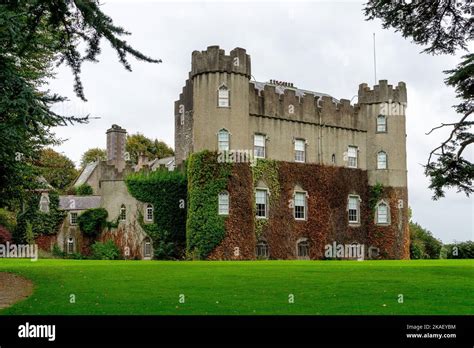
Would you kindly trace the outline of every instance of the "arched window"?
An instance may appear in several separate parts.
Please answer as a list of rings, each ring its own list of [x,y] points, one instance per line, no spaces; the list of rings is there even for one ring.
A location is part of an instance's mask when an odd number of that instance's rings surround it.
[[[377,205],[376,214],[376,223],[379,224],[389,224],[390,222],[390,214],[389,205],[383,201],[382,201]]]
[[[382,115],[379,115],[377,118],[377,132],[385,132],[387,131],[386,122],[386,116]]]
[[[49,213],[49,208],[50,202],[49,195],[46,191],[41,194],[39,206],[39,210],[44,213]]]
[[[230,106],[229,97],[229,90],[226,85],[225,86],[224,84],[220,86],[218,90],[218,107],[228,107]]]
[[[257,243],[256,250],[256,254],[257,258],[262,259],[267,259],[269,256],[269,249],[267,241],[261,240]]]
[[[331,157],[332,164],[336,164],[336,158],[335,154],[332,154],[332,159]]]
[[[67,241],[67,249],[66,249],[68,254],[70,254],[74,253],[74,239],[73,237],[69,237]]]
[[[301,259],[309,259],[309,243],[306,238],[302,239],[297,242],[297,257]]]
[[[120,213],[119,217],[121,221],[125,221],[126,219],[126,208],[124,204],[122,204],[120,209]]]
[[[221,215],[228,215],[229,213],[229,193],[226,191],[222,191],[218,196],[218,214]]]
[[[229,132],[225,129],[221,129],[218,133],[218,150],[221,151],[229,151],[230,147],[230,137]]]
[[[383,151],[379,151],[377,155],[377,169],[387,169],[387,156],[385,152]]]
[[[145,213],[145,217],[146,221],[153,221],[154,215],[153,217],[154,212],[153,205],[151,204],[146,204]]]

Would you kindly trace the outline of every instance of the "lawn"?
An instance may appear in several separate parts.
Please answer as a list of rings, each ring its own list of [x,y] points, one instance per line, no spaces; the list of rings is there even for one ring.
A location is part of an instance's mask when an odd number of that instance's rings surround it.
[[[32,280],[36,286],[33,295],[27,299],[3,310],[0,314],[159,314],[173,315],[206,314],[218,315],[311,314],[474,314],[474,260],[356,261],[288,261],[226,262],[102,261],[62,260],[40,260],[33,262],[26,260],[0,259],[0,271],[14,272]],[[71,294],[75,296],[75,303],[70,303]],[[185,303],[178,303],[182,293]],[[399,295],[403,295],[403,303],[399,303]],[[295,303],[289,303],[291,293]]]

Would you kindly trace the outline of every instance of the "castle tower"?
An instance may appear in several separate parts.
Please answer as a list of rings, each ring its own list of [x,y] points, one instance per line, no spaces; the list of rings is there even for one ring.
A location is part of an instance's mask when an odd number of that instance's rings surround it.
[[[377,220],[378,205],[374,207],[373,228],[369,232],[369,240],[382,251],[384,257],[400,259],[409,257],[408,204],[407,181],[406,122],[407,93],[405,82],[399,82],[397,87],[388,84],[386,80],[380,80],[378,85],[371,89],[365,84],[359,85],[358,100],[361,113],[365,114],[367,121],[367,139],[366,143],[368,183],[371,188],[378,184],[383,185],[383,192],[377,203],[385,205],[383,209],[387,209],[387,221],[385,225]]]
[[[115,124],[111,128],[106,131],[107,139],[107,164],[115,166],[119,172],[122,172],[126,165],[125,159],[125,155],[126,135],[127,134],[126,130]]]
[[[204,51],[193,51],[192,56],[192,66],[190,74],[179,100],[175,102],[175,142],[176,164],[182,163],[190,153],[206,149],[212,149],[219,150],[218,133],[222,130],[221,147],[227,136],[229,149],[252,149],[251,136],[248,131],[249,113],[249,84],[251,73],[250,56],[246,54],[246,50],[241,48],[234,48],[228,55],[218,46],[210,46]]]

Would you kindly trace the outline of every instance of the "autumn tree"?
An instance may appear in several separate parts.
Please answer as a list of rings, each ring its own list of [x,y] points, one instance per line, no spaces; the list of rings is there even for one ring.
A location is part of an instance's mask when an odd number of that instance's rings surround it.
[[[148,138],[142,134],[136,133],[137,134],[127,135],[126,150],[130,155],[130,159],[132,163],[137,163],[138,157],[141,153],[151,159],[158,158],[162,158],[174,155],[174,151],[165,143],[156,139],[154,140]]]
[[[57,152],[50,148],[45,148],[40,151],[39,161],[36,162],[39,172],[46,180],[50,185],[59,190],[63,190],[72,183],[78,174],[73,161],[66,156]]]
[[[88,163],[94,162],[100,160],[105,160],[106,158],[106,151],[105,149],[97,148],[92,148],[84,152],[84,153],[81,157],[81,168],[85,168],[86,167]]]

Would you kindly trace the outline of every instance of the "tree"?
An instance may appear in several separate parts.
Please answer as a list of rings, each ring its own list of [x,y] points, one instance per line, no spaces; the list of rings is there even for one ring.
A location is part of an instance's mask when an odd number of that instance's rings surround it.
[[[84,153],[81,158],[81,168],[85,168],[86,167],[88,163],[94,162],[100,160],[105,160],[106,158],[106,150],[98,148],[92,148],[84,152]]]
[[[65,189],[76,178],[78,173],[72,160],[71,160],[66,156],[59,153],[50,148],[40,150],[40,158],[36,165],[38,166],[39,172],[46,180],[50,185],[59,190]]]
[[[126,150],[130,155],[130,159],[132,163],[137,163],[139,154],[142,154],[146,156],[150,159],[157,158],[162,158],[174,155],[174,151],[165,143],[156,139],[152,140],[148,138],[142,134],[138,133],[127,136]]]
[[[468,44],[474,37],[474,25],[470,2],[466,2],[448,0],[428,1],[413,1],[369,0],[363,9],[368,21],[377,18],[382,20],[383,28],[392,28],[401,33],[404,38],[410,38],[416,43],[427,47],[422,52],[430,54],[454,54],[459,49],[467,51]],[[455,69],[444,71],[448,76],[444,82],[449,86],[454,87],[458,98],[462,101],[453,108],[461,115],[457,122],[449,123],[444,123],[428,132],[430,134],[440,128],[451,127],[451,131],[448,137],[437,147],[430,152],[425,169],[425,173],[430,179],[429,188],[434,191],[433,199],[444,197],[445,189],[450,188],[456,188],[458,192],[463,192],[468,196],[473,192],[474,166],[470,161],[463,156],[469,146],[474,143],[474,136],[471,130],[474,105],[474,55],[469,52]]]
[[[127,58],[130,55],[142,61],[157,63],[161,61],[146,56],[133,48],[121,37],[130,33],[113,23],[112,19],[102,12],[98,0],[35,0],[27,1],[11,0],[0,3],[0,138],[2,142],[0,149],[0,206],[19,206],[19,201],[34,184],[35,173],[32,162],[38,160],[40,148],[60,143],[51,130],[56,127],[88,122],[88,117],[65,116],[57,114],[50,109],[53,104],[66,99],[45,89],[47,79],[54,76],[53,69],[55,65],[66,64],[70,67],[74,76],[74,91],[81,99],[86,100],[80,77],[81,68],[84,61],[97,62],[97,57],[100,53],[100,42],[102,38],[109,42],[118,54],[119,60],[127,70],[132,70]],[[85,52],[81,53],[77,47],[85,47]]]
[[[410,255],[412,259],[436,259],[440,258],[440,254],[442,246],[442,243],[432,235],[432,233],[426,229],[422,228],[417,222],[410,221],[409,225],[410,235]]]

